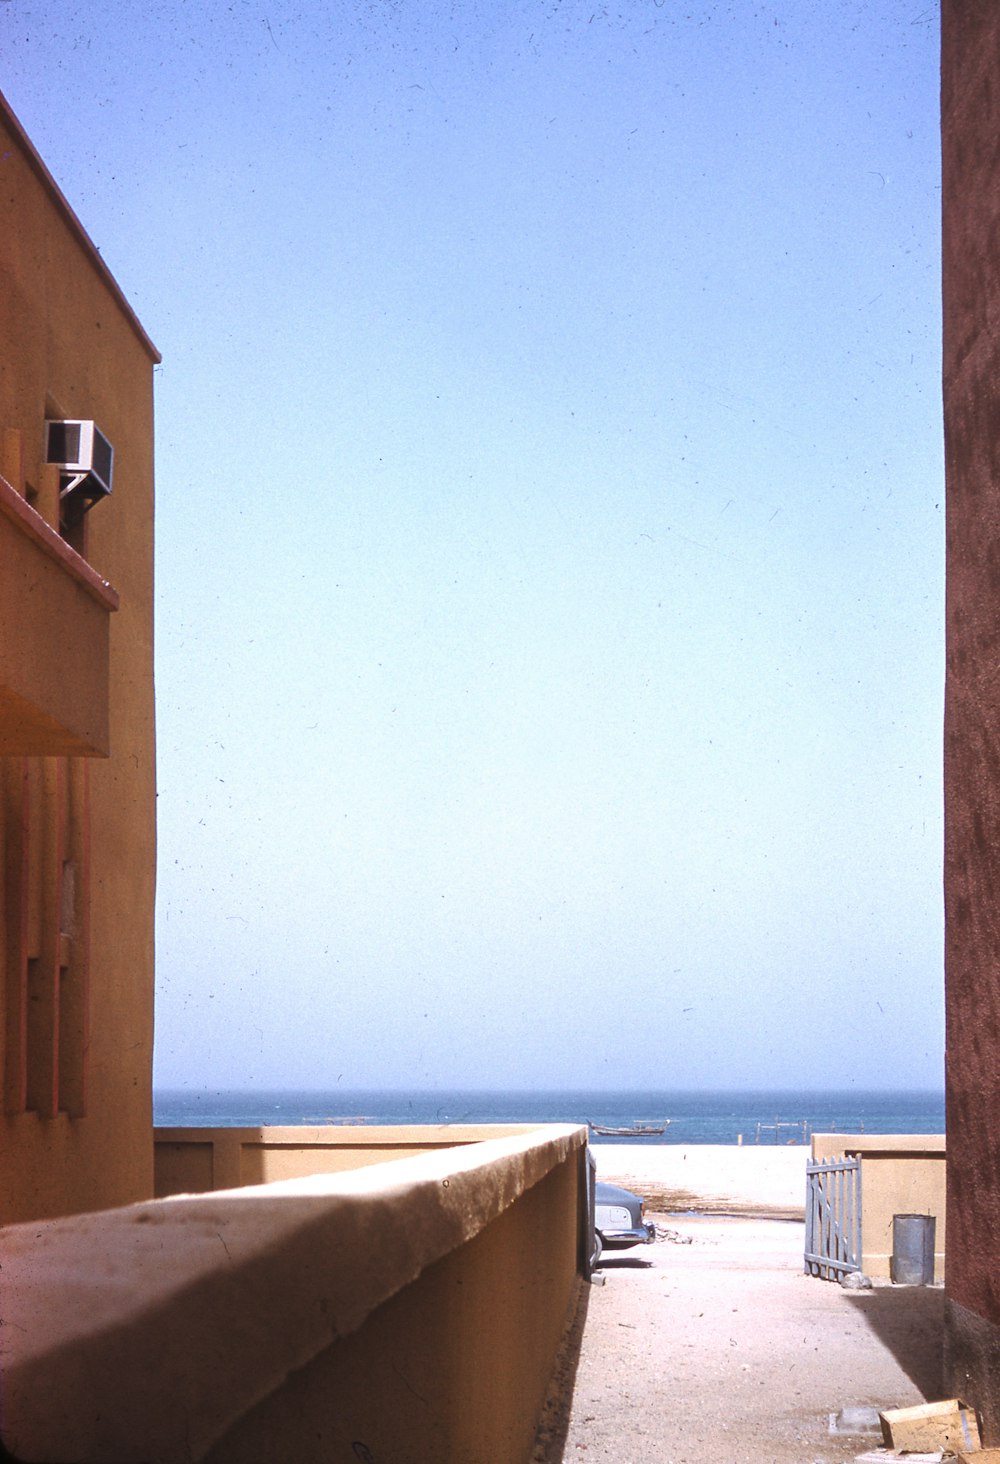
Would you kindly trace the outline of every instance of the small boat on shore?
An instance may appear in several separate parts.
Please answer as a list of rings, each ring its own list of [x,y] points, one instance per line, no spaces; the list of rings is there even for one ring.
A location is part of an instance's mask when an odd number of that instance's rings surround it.
[[[593,1134],[606,1137],[641,1138],[658,1136],[663,1134],[671,1120],[667,1119],[656,1124],[652,1123],[637,1123],[626,1126],[611,1126],[597,1124],[588,1120],[588,1127]]]

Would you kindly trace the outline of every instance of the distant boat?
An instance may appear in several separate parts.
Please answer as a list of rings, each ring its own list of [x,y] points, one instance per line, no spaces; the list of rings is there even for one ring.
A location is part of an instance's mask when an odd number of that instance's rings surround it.
[[[588,1125],[592,1133],[599,1136],[637,1138],[652,1137],[662,1135],[671,1121],[667,1118],[658,1124],[648,1123],[637,1123],[626,1126],[614,1126],[600,1125],[588,1120]]]

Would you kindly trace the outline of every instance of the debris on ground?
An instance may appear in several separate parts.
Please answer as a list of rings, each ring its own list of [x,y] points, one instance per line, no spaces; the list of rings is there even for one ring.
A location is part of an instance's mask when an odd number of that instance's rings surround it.
[[[946,1457],[942,1449],[931,1452],[908,1452],[902,1456],[893,1451],[885,1448],[877,1448],[855,1456],[854,1464],[891,1464],[901,1457],[905,1458],[905,1464],[941,1464]],[[949,1461],[955,1461],[955,1455],[950,1453],[947,1457]]]
[[[845,1273],[840,1282],[843,1289],[848,1290],[869,1290],[873,1289],[872,1279],[864,1273],[859,1271],[851,1271]]]
[[[881,1435],[882,1429],[880,1414],[876,1407],[867,1405],[849,1405],[840,1409],[838,1413],[829,1415],[829,1431],[830,1435],[872,1434]]]
[[[665,1241],[673,1244],[686,1245],[692,1244],[693,1238],[690,1234],[682,1234],[676,1230],[660,1225],[655,1225],[656,1241]]]
[[[907,1453],[911,1458],[916,1452],[940,1450],[952,1455],[961,1450],[972,1452],[980,1451],[981,1443],[975,1411],[955,1398],[901,1409],[883,1410],[880,1415],[884,1445],[897,1454]]]

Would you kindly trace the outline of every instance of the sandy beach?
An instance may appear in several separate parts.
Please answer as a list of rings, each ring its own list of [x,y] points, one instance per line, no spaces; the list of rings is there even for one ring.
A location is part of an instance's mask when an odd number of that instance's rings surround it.
[[[599,1179],[620,1183],[644,1196],[650,1209],[670,1213],[696,1212],[800,1220],[804,1214],[807,1159],[810,1153],[808,1146],[693,1146],[640,1144],[606,1144],[592,1143]]]

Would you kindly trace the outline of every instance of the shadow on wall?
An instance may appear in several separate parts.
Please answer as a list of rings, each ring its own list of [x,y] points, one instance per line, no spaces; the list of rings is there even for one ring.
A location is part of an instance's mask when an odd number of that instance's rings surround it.
[[[591,1290],[589,1283],[580,1281],[576,1312],[567,1327],[553,1371],[551,1382],[540,1420],[530,1464],[562,1464],[567,1438]]]
[[[927,1400],[932,1401],[943,1397],[943,1326],[945,1295],[943,1289],[917,1286],[897,1287],[877,1287],[869,1292],[847,1293],[848,1301],[862,1313],[870,1328]]]

